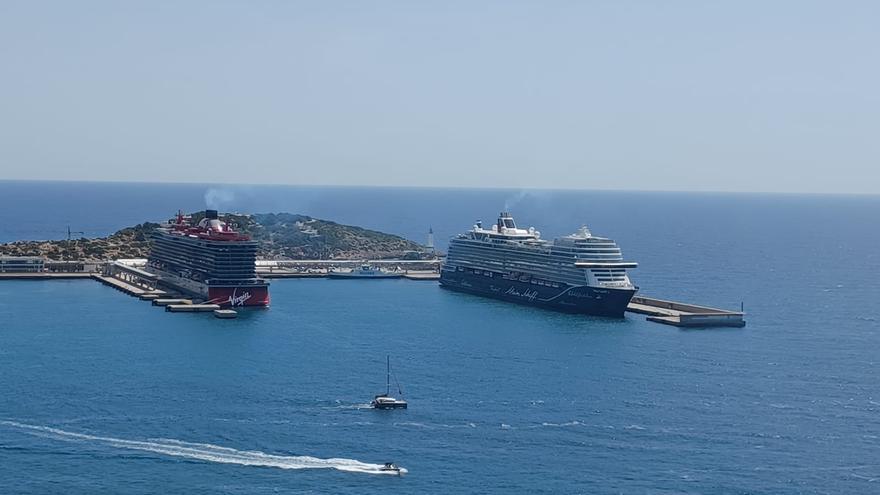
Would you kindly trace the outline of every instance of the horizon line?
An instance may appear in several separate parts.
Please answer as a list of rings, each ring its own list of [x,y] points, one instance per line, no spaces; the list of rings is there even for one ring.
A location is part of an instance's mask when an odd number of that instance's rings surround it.
[[[244,187],[286,187],[364,189],[408,189],[459,190],[522,191],[579,192],[659,193],[720,194],[742,195],[831,196],[880,196],[880,192],[830,192],[808,191],[784,191],[762,190],[755,191],[737,190],[720,190],[704,189],[698,190],[676,189],[629,189],[607,188],[551,187],[485,186],[462,186],[386,185],[368,184],[362,185],[336,184],[257,183],[210,182],[178,181],[108,180],[72,179],[0,179],[0,183],[24,182],[37,183],[74,183],[97,184],[141,184],[183,186],[221,186]]]

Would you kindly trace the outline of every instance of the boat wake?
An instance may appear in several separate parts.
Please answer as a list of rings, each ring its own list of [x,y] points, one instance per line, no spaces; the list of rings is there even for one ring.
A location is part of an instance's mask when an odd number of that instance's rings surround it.
[[[335,406],[338,409],[354,409],[358,410],[363,409],[371,409],[374,407],[369,403],[358,403],[354,404],[343,404]]]
[[[130,440],[71,432],[51,427],[31,425],[10,421],[0,421],[2,425],[16,428],[31,434],[57,440],[94,443],[117,448],[143,451],[166,455],[219,463],[286,469],[335,469],[340,471],[369,474],[397,475],[397,472],[382,470],[383,465],[366,463],[352,459],[338,458],[325,459],[308,456],[289,456],[269,454],[257,451],[245,451],[209,444],[186,442],[173,439],[151,439],[144,441]],[[408,471],[401,467],[401,475]]]

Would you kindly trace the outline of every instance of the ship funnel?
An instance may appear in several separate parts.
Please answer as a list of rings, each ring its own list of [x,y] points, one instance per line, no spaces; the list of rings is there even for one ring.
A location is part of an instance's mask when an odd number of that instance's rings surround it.
[[[210,219],[218,219],[218,210],[208,209],[206,210],[205,211],[205,218]]]

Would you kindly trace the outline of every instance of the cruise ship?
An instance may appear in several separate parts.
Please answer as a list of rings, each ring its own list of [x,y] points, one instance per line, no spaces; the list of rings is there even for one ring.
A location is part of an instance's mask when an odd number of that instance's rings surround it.
[[[229,307],[252,306],[268,306],[270,300],[267,281],[257,276],[255,264],[257,245],[249,236],[236,231],[227,223],[219,219],[217,210],[206,210],[204,218],[194,225],[181,213],[173,220],[155,230],[152,235],[152,248],[146,269],[158,276],[160,283],[204,299],[206,303]]]
[[[624,261],[620,249],[612,239],[595,236],[584,226],[578,232],[549,241],[540,238],[540,233],[533,228],[519,229],[510,213],[502,212],[495,225],[485,229],[478,221],[471,230],[451,239],[446,260],[442,267],[440,283],[446,288],[523,304],[532,305],[560,311],[610,317],[622,317],[630,300],[638,289],[629,279],[626,270],[637,267],[637,263]]]

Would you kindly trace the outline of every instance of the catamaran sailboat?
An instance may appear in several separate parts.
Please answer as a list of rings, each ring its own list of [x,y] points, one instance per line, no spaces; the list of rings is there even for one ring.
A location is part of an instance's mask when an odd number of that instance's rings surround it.
[[[405,400],[393,397],[390,394],[390,382],[391,378],[390,361],[390,356],[386,356],[386,394],[376,395],[371,402],[371,407],[377,409],[407,409],[407,403]],[[402,391],[399,384],[395,376],[395,381],[397,384],[399,394],[402,395]]]

